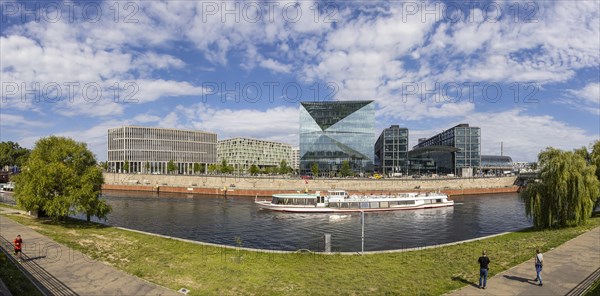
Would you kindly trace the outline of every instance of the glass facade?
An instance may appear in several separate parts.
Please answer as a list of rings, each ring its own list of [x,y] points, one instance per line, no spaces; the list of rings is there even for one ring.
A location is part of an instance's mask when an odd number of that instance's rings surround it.
[[[375,144],[375,158],[376,168],[381,174],[392,176],[395,174],[408,173],[408,129],[399,127],[398,125],[392,125],[392,126],[383,130]]]
[[[481,131],[479,127],[471,127],[467,124],[460,124],[452,128],[442,132],[430,138],[422,140],[419,143],[415,148],[422,148],[432,146],[450,146],[458,149],[458,151],[453,153],[453,169],[455,174],[460,173],[463,168],[479,168],[481,165]]]
[[[348,161],[354,172],[369,172],[373,170],[374,156],[373,146],[374,142],[375,108],[373,101],[337,101],[333,102],[301,102],[300,119],[300,173],[310,173],[313,163],[317,163],[321,173],[330,173],[339,171],[343,162]]]

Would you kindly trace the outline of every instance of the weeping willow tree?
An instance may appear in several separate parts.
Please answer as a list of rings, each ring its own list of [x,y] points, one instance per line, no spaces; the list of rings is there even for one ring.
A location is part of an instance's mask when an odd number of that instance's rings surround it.
[[[539,229],[558,227],[574,226],[585,222],[590,217],[597,199],[600,194],[600,183],[596,176],[596,166],[587,162],[579,153],[567,152],[552,148],[548,148],[539,154],[538,161],[541,169],[539,180],[528,184],[527,189],[521,193],[521,197],[524,201],[527,215],[533,220],[534,228]]]

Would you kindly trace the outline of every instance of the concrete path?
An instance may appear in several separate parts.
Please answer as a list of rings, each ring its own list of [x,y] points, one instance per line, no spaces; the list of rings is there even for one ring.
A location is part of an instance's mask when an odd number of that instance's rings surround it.
[[[579,236],[548,252],[544,253],[544,265],[542,273],[543,286],[538,286],[534,280],[536,276],[534,265],[534,253],[530,260],[494,276],[493,278],[488,278],[486,290],[479,289],[476,283],[455,291],[448,295],[580,295],[583,286],[600,278],[600,226]],[[493,269],[493,257],[490,265]]]
[[[39,288],[47,295],[182,295],[174,291],[143,280],[100,262],[93,260],[79,252],[66,247],[41,234],[6,217],[0,215],[0,237],[1,247],[11,255],[13,250],[12,242],[17,234],[21,235],[24,242],[23,249],[25,261],[20,265]],[[3,208],[1,212],[15,212],[12,210]]]

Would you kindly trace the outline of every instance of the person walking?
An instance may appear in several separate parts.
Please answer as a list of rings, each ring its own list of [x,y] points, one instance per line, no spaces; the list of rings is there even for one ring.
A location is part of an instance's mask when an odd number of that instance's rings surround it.
[[[17,256],[17,259],[19,263],[22,263],[22,243],[23,243],[22,239],[20,235],[17,235],[14,241],[13,240],[14,248],[14,255]]]
[[[536,277],[535,281],[539,281],[539,286],[543,286],[541,274],[543,266],[543,255],[540,251],[538,247],[536,250],[535,262],[536,276]]]
[[[482,289],[486,289],[487,278],[488,274],[490,260],[487,256],[486,251],[484,250],[481,257],[479,257],[478,261],[480,265],[480,269],[479,288]]]

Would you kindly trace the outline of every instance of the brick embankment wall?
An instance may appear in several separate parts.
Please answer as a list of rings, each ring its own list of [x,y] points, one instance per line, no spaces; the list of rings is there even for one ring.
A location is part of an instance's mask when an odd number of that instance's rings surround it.
[[[437,179],[383,179],[379,180],[367,179],[321,179],[304,181],[300,179],[280,178],[217,176],[154,175],[130,174],[118,174],[104,173],[105,183],[102,189],[111,190],[127,190],[184,193],[215,195],[223,195],[227,189],[227,195],[254,196],[269,196],[276,193],[294,193],[307,189],[312,192],[318,190],[325,191],[329,189],[344,189],[350,193],[363,194],[374,194],[421,191],[441,191],[451,195],[516,192],[519,187],[513,186],[516,177],[472,178]]]

